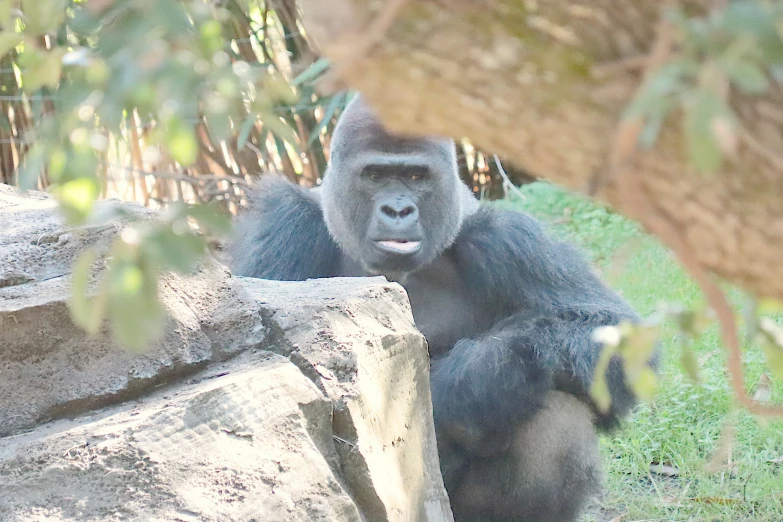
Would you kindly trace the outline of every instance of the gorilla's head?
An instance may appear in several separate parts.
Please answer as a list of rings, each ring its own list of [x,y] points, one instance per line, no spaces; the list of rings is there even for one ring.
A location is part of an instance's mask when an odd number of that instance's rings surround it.
[[[321,189],[324,214],[329,232],[345,253],[360,263],[367,272],[398,280],[435,260],[457,237],[469,199],[475,200],[458,176],[454,142],[449,139],[392,135],[383,127],[374,111],[357,95],[343,113],[335,129],[332,140],[330,164]]]

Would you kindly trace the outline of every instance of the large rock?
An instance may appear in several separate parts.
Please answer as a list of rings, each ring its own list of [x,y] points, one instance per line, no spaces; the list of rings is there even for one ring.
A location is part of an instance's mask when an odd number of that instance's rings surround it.
[[[334,428],[339,453],[344,464],[344,476],[363,512],[373,521],[420,520],[451,520],[452,516],[439,469],[429,386],[429,359],[424,338],[415,328],[407,295],[402,287],[380,278],[339,278],[316,280],[300,283],[244,279],[247,289],[271,314],[271,318],[283,331],[287,346],[280,347],[318,386],[335,404]],[[299,296],[292,307],[291,295]]]
[[[361,521],[360,514],[333,471],[339,468],[331,431],[332,404],[285,358],[262,352],[219,369],[217,377],[188,385],[180,385],[88,420],[75,422],[61,421],[42,426],[34,432],[0,444],[0,517],[4,520],[70,520],[89,521],[138,520],[227,521]]]
[[[288,283],[231,277],[225,268],[210,260],[192,277],[165,276],[160,293],[170,317],[164,338],[141,355],[116,348],[105,334],[90,339],[72,324],[67,307],[71,262],[87,246],[108,244],[123,226],[120,222],[74,231],[65,227],[51,198],[39,193],[24,195],[0,185],[0,437],[0,516],[0,520],[218,520],[451,521],[452,516],[439,472],[429,390],[429,363],[424,339],[415,328],[405,290],[381,278],[335,279]],[[123,209],[147,220],[155,216],[141,207],[123,204]],[[98,207],[104,210],[120,203],[103,202]]]
[[[202,368],[211,361],[224,360],[264,340],[265,328],[256,304],[222,266],[212,261],[206,262],[195,276],[166,275],[161,283],[161,297],[169,317],[165,335],[141,356],[116,349],[107,332],[91,338],[72,323],[68,306],[71,267],[78,254],[90,246],[105,250],[122,228],[123,222],[116,220],[92,227],[73,229],[66,226],[53,199],[42,193],[23,194],[5,185],[0,185],[0,436],[11,434],[46,420],[75,414],[138,395],[159,384]],[[154,215],[139,205],[123,204],[122,208],[133,217],[148,219]],[[115,200],[98,203],[97,213],[107,213],[121,204]]]

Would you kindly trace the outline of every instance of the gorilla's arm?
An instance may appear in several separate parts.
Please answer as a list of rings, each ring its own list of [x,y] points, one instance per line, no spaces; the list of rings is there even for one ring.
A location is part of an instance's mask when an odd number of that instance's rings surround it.
[[[235,275],[268,279],[292,281],[334,276],[339,256],[339,249],[328,233],[319,204],[306,190],[278,177],[269,177],[262,180],[254,192],[249,207],[237,220],[235,235],[230,254],[232,261],[232,270]]]
[[[445,356],[432,363],[433,399],[442,429],[469,447],[486,443],[494,437],[500,441],[517,423],[534,415],[545,390],[555,388],[567,391],[590,403],[589,391],[601,347],[590,338],[596,326],[617,324],[625,319],[636,321],[638,317],[622,299],[602,283],[579,253],[568,245],[547,237],[538,221],[526,214],[483,208],[466,220],[454,246],[453,255],[459,272],[468,283],[481,311],[496,320],[490,330],[476,339],[463,339]],[[598,416],[597,423],[604,428],[614,427],[635,403],[635,397],[626,385],[619,361],[615,360],[610,366],[608,382],[612,399],[611,411]]]

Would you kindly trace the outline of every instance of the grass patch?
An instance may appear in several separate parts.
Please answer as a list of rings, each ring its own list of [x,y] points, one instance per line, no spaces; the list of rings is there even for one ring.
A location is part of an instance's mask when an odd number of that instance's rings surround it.
[[[659,390],[653,403],[640,405],[621,431],[602,438],[601,442],[607,473],[606,493],[582,521],[589,522],[612,520],[633,521],[647,520],[730,521],[783,521],[783,422],[758,420],[744,412],[734,410],[725,368],[725,360],[716,326],[711,327],[693,346],[699,360],[702,384],[694,385],[679,365],[680,351],[677,330],[668,324],[664,333],[664,353]],[[645,234],[633,222],[543,181],[522,187],[527,200],[512,199],[491,203],[499,207],[526,211],[548,223],[552,233],[581,247],[610,286],[620,292],[643,316],[652,313],[663,303],[697,306],[703,303],[699,289],[658,241]],[[731,463],[712,473],[705,471],[705,464],[718,447],[722,430],[729,420],[735,423],[736,435],[731,454]],[[754,386],[764,372],[764,357],[759,347],[752,344],[745,349],[745,373],[749,388]],[[677,470],[677,476],[667,477],[650,473],[652,462],[667,464]],[[771,400],[783,403],[783,382],[772,378]],[[741,306],[744,294],[730,287],[728,296],[736,306]]]

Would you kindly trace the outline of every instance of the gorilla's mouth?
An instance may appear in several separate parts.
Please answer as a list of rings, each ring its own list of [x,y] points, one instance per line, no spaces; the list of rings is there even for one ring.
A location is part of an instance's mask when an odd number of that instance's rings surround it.
[[[421,249],[421,241],[393,240],[382,240],[375,242],[380,248],[388,252],[400,254],[413,254],[417,252]]]

